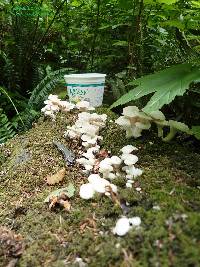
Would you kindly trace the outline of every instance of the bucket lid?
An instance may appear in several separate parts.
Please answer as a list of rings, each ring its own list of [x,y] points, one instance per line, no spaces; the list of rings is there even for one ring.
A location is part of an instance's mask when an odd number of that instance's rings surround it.
[[[106,74],[96,73],[85,73],[81,74],[74,74],[64,75],[65,78],[76,78],[80,79],[95,78],[105,78]]]
[[[105,78],[106,74],[94,73],[85,73],[81,74],[74,74],[64,75],[65,80],[67,84],[92,84],[105,83]]]

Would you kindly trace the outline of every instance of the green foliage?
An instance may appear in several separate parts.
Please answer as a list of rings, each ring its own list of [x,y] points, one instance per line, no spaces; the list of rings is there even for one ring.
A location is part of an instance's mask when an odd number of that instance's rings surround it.
[[[136,85],[137,87],[131,90],[115,102],[112,104],[111,108],[128,103],[129,102],[140,98],[144,96],[149,94],[154,93],[147,104],[143,109],[146,113],[155,110],[157,110],[163,107],[163,105],[168,104],[172,102],[176,96],[182,96],[186,91],[191,83],[196,81],[200,79],[200,68],[191,64],[187,63],[186,64],[182,64],[174,66],[158,72],[154,74],[148,75],[135,80],[130,83],[132,85]]]
[[[111,88],[114,98],[114,99],[118,99],[123,95],[128,92],[127,91],[127,90],[123,81],[123,80],[117,77],[115,79],[111,79],[110,78],[109,83],[111,87]]]
[[[70,69],[69,68],[65,68],[63,69],[62,69],[52,72],[43,79],[35,88],[31,94],[31,96],[28,103],[28,106],[31,107],[36,110],[39,110],[43,105],[44,100],[46,100],[47,96],[54,90],[55,90],[56,85],[62,80],[63,80],[63,76],[68,73]]]
[[[200,126],[192,126],[192,131],[195,137],[199,140],[200,140]]]
[[[16,132],[15,133],[15,128],[13,124],[9,121],[7,116],[5,115],[7,114],[4,114],[2,109],[0,109],[0,143],[2,143],[6,142],[6,141],[14,136]]]

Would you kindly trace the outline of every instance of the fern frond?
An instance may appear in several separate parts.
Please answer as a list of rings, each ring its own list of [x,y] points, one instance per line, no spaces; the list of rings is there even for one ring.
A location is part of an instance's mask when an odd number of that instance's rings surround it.
[[[3,109],[0,109],[0,143],[4,143],[5,142],[9,139],[11,138],[16,134],[13,124],[9,121],[7,115],[3,113]]]
[[[62,80],[63,80],[63,76],[70,71],[72,71],[73,70],[68,68],[65,68],[58,70],[51,73],[44,78],[35,88],[32,92],[31,96],[28,103],[29,107],[31,107],[35,110],[39,110],[42,106],[44,101],[47,97],[55,88],[58,83]]]

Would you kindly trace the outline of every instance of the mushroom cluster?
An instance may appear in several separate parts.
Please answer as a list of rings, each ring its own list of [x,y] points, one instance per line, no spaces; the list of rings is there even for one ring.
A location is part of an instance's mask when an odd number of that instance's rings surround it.
[[[79,194],[81,198],[86,199],[92,199],[95,193],[104,194],[108,196],[110,196],[110,191],[117,193],[117,186],[111,183],[107,180],[103,178],[99,177],[101,176],[97,174],[91,174],[88,178],[88,183],[84,184],[81,185]]]
[[[63,100],[59,99],[57,95],[53,95],[51,93],[48,97],[48,99],[44,101],[45,106],[40,110],[45,114],[43,115],[49,116],[54,120],[55,120],[56,114],[60,111],[66,113],[74,109],[79,109],[77,110],[83,111],[94,110],[94,108],[90,106],[90,103],[86,101],[81,101],[76,104],[66,101],[61,101]]]
[[[104,195],[112,198],[113,194],[117,194],[118,188],[113,182],[116,177],[123,177],[127,179],[126,187],[131,187],[134,182],[133,179],[141,175],[143,171],[135,166],[138,160],[138,157],[132,153],[138,150],[137,148],[131,145],[124,146],[121,150],[121,155],[117,156],[117,155],[108,156],[108,153],[102,157],[98,157],[98,154],[101,155],[100,146],[100,142],[103,138],[100,134],[100,130],[106,126],[107,115],[105,114],[100,115],[94,112],[92,113],[86,112],[95,109],[86,101],[82,101],[76,104],[69,103],[68,101],[62,101],[55,95],[50,95],[45,102],[46,106],[42,110],[43,113],[55,119],[56,112],[62,111],[67,112],[77,108],[80,112],[73,126],[67,126],[67,131],[65,132],[65,136],[73,140],[81,140],[83,148],[83,152],[80,157],[76,161],[84,167],[83,171],[87,176],[87,183],[81,184],[79,193],[80,197],[87,200],[93,198],[97,194]],[[143,129],[147,129],[149,126],[149,117],[135,107],[126,107],[123,112],[124,117],[118,119],[119,123],[121,119],[123,125],[130,125],[125,129],[131,132],[138,136]],[[115,228],[113,229],[113,233],[123,237],[132,227],[138,228],[142,220],[138,217],[134,217],[129,219],[123,217],[117,221]],[[134,116],[130,115],[132,111],[135,111]]]
[[[133,165],[138,161],[138,157],[130,153],[139,149],[131,145],[127,145],[121,149],[122,155],[118,157],[118,156],[105,157],[104,159],[100,161],[97,168],[98,170],[98,174],[91,174],[94,171],[94,167],[98,159],[96,159],[95,154],[99,149],[99,146],[92,147],[88,149],[86,153],[83,153],[81,158],[77,159],[78,163],[84,166],[83,172],[90,175],[88,179],[89,183],[82,185],[80,191],[80,196],[85,199],[89,199],[93,197],[95,192],[104,193],[108,196],[110,195],[108,191],[105,190],[106,187],[110,186],[112,191],[115,192],[117,191],[117,187],[113,188],[114,184],[110,182],[114,180],[117,176],[126,177],[127,181],[126,183],[126,187],[131,187],[134,182],[133,179],[141,175],[142,175],[142,170]],[[99,186],[96,186],[94,190],[94,184]],[[104,188],[99,190],[98,192],[98,188]]]
[[[131,188],[134,181],[133,179],[139,177],[137,176],[141,176],[143,172],[141,169],[135,167],[135,163],[137,163],[138,159],[138,157],[137,156],[132,154],[133,151],[137,151],[138,149],[135,147],[131,145],[126,145],[128,146],[124,146],[121,150],[122,153],[121,158],[123,161],[125,166],[122,167],[122,169],[126,174],[127,183],[126,181],[126,187],[130,187]]]
[[[82,112],[78,114],[78,118],[74,125],[70,126],[67,127],[68,130],[66,131],[65,136],[73,139],[76,138],[81,138],[82,142],[82,145],[86,148],[88,148],[96,146],[98,142],[98,140],[102,140],[102,138],[99,134],[99,131],[105,126],[107,118],[107,115],[105,114],[100,115],[96,113],[95,113]]]
[[[63,101],[60,99],[59,99],[57,95],[53,95],[51,93],[48,97],[48,99],[44,101],[45,107],[44,107],[40,110],[45,114],[43,115],[50,116],[54,121],[56,113],[60,111],[61,109],[64,112],[68,112],[73,109],[75,108],[75,104],[71,103],[67,101]]]
[[[143,130],[147,130],[150,129],[151,125],[152,122],[157,123],[156,124],[158,128],[158,135],[162,137],[162,130],[164,126],[168,125],[164,115],[161,111],[154,111],[147,114],[144,112],[139,110],[138,107],[134,106],[128,106],[123,109],[123,113],[121,114],[124,115],[120,117],[114,122],[121,126],[126,130],[126,138],[134,136],[133,137],[137,138],[141,136]]]
[[[123,109],[123,113],[121,114],[124,115],[120,117],[114,122],[116,123],[122,127],[126,132],[126,136],[127,138],[131,137],[135,137],[136,138],[141,136],[143,130],[146,130],[150,129],[152,123],[156,124],[158,131],[158,137],[161,137],[163,141],[168,142],[172,140],[178,132],[183,132],[188,134],[191,135],[193,134],[192,130],[185,124],[177,121],[171,120],[167,121],[164,115],[161,111],[158,110],[147,113],[144,112],[139,110],[138,107],[134,106],[128,106]],[[168,134],[164,138],[163,133],[163,128],[165,127],[169,127],[170,129]]]

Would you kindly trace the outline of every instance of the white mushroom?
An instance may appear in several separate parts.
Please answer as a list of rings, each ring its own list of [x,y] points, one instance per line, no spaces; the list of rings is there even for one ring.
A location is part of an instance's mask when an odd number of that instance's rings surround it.
[[[112,180],[116,178],[116,175],[114,173],[110,172],[107,177],[104,177],[109,179]]]
[[[112,156],[111,159],[111,164],[116,168],[117,168],[121,165],[122,161],[120,157],[116,156]]]
[[[129,154],[125,155],[127,154],[123,154],[122,160],[123,159],[125,164],[129,166],[134,164],[138,161],[138,157],[135,155]]]
[[[129,222],[132,227],[134,227],[138,228],[140,226],[141,222],[141,218],[137,216],[135,217],[129,218]]]
[[[62,108],[64,112],[68,112],[72,110],[73,108],[74,110],[75,105],[74,104],[67,101],[60,101],[59,107],[60,105],[61,107]]]
[[[127,145],[123,147],[120,151],[124,154],[129,154],[134,151],[135,151],[139,150],[135,147],[131,145]]]
[[[87,101],[81,101],[77,103],[76,106],[80,111],[92,110],[96,109],[93,107],[89,105],[91,104]]]
[[[127,189],[128,188],[132,188],[132,184],[128,182],[126,184]]]
[[[128,106],[124,108],[123,107],[123,111],[122,114],[127,117],[131,118],[137,116],[138,116],[140,111],[139,111],[138,107],[134,106]]]
[[[132,165],[133,166],[129,165],[131,166],[124,166],[123,168],[123,172],[124,170],[127,174],[126,178],[129,179],[132,177],[136,178],[137,177],[142,175],[143,171],[141,169],[137,168],[136,168]]]
[[[127,234],[130,229],[129,219],[125,217],[119,219],[118,220],[115,227],[114,226],[113,233],[119,236],[123,236]]]
[[[106,191],[106,186],[109,186],[110,184],[110,182],[103,178],[97,178],[95,179],[90,179],[90,183],[92,184],[94,190],[99,193],[105,193]]]
[[[109,173],[113,171],[113,168],[111,164],[111,160],[110,158],[106,158],[100,162],[99,167],[99,172],[104,174],[104,176],[109,174]]]
[[[79,194],[81,198],[86,199],[91,199],[94,195],[95,192],[92,185],[89,183],[81,185]]]

